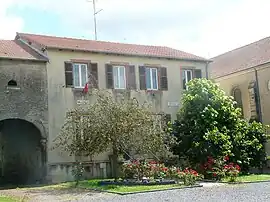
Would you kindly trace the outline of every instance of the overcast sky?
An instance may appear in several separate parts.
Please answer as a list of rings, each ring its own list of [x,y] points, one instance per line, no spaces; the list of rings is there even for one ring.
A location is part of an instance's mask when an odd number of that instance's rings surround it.
[[[97,16],[98,40],[122,42],[152,45],[163,45],[168,46],[204,57],[209,58],[259,39],[270,36],[270,28],[269,24],[270,14],[270,0],[97,0],[97,10],[104,9]],[[90,39],[94,39],[93,14],[92,3],[85,0],[0,0],[0,39],[13,39],[17,32],[23,32],[61,36],[85,38]]]

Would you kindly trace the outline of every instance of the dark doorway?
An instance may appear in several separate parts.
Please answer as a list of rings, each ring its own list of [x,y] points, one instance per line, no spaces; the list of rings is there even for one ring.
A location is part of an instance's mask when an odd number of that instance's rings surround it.
[[[43,148],[41,144],[41,134],[38,128],[33,124],[27,121],[19,119],[7,119],[0,122],[0,177],[2,186],[5,185],[22,185],[35,184],[42,179],[43,175],[44,157],[44,152]]]

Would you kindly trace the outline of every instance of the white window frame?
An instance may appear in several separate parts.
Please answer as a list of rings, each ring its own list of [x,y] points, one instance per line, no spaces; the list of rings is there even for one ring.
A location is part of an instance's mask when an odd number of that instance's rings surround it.
[[[193,79],[193,70],[188,69],[184,69],[183,71],[185,82],[186,89],[185,89],[183,85],[183,87],[185,90],[188,90],[188,86],[186,85],[189,81]],[[188,72],[190,72],[191,78],[188,82]],[[182,76],[182,80],[183,82],[183,78]]]
[[[150,70],[150,88],[147,88],[147,90],[158,90],[159,86],[158,79],[158,70],[159,69],[155,68],[148,67],[146,68]],[[153,86],[153,69],[155,69],[156,81],[157,87],[155,88],[153,88],[154,84]],[[146,81],[148,79],[146,76]],[[147,81],[146,84],[147,86]]]
[[[118,82],[121,78],[120,71],[121,68],[123,68],[124,72],[124,79],[123,77],[124,81],[123,81],[124,83],[124,87],[118,87],[115,82],[116,82],[114,77],[114,81],[113,79],[114,83],[114,89],[126,89],[126,70],[125,66],[113,66],[113,78],[114,76],[114,72],[117,71]]]
[[[73,84],[75,88],[84,88],[86,84],[83,84],[82,81],[82,75],[81,70],[82,66],[85,66],[86,68],[86,76],[85,74],[86,78],[86,82],[88,82],[88,65],[83,63],[74,63],[73,66]],[[78,65],[79,69],[79,86],[76,86],[75,83],[75,72],[74,74],[75,65]]]

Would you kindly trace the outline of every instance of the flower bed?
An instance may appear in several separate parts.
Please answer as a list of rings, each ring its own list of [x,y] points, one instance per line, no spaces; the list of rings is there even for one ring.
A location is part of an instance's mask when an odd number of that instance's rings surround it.
[[[195,170],[188,168],[181,170],[180,168],[174,167],[167,167],[163,164],[154,161],[148,162],[144,160],[141,161],[135,160],[123,164],[122,167],[122,174],[123,178],[127,181],[131,181],[131,179],[133,179],[138,182],[145,183],[143,184],[152,183],[161,183],[165,181],[163,180],[171,180],[170,183],[178,183],[181,181],[186,185],[194,185],[196,181],[200,178],[200,175]]]
[[[142,181],[126,180],[116,181],[111,180],[107,181],[100,181],[99,184],[100,186],[115,185],[133,186],[141,185],[145,185],[147,186],[147,185],[151,186],[156,185],[164,185],[175,184],[177,183],[173,180],[169,180],[155,181],[144,182]]]

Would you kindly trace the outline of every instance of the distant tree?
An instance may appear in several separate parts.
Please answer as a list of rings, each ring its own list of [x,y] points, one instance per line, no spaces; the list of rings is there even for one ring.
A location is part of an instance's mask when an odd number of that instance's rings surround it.
[[[153,113],[150,106],[146,104],[139,104],[136,100],[127,98],[117,100],[112,94],[106,91],[96,90],[89,94],[93,102],[86,106],[73,109],[67,114],[66,120],[61,132],[55,140],[55,147],[59,147],[71,155],[91,156],[110,150],[112,151],[113,165],[114,170],[113,177],[118,178],[118,158],[120,154],[122,154],[131,149],[139,154],[163,154],[164,152],[169,150],[169,146],[173,141],[173,137],[166,131],[166,123],[162,121],[163,115],[159,116]]]
[[[254,122],[249,123],[241,117],[241,109],[235,107],[235,102],[231,96],[226,96],[224,91],[219,88],[218,85],[206,79],[193,79],[187,84],[189,89],[185,91],[182,100],[182,106],[178,113],[177,119],[172,128],[173,133],[177,139],[178,145],[173,148],[173,152],[181,157],[185,157],[191,164],[196,165],[203,163],[207,160],[207,156],[211,156],[215,158],[224,157],[225,155],[229,155],[230,159],[240,164],[244,170],[248,170],[252,166],[259,167],[265,159],[265,145],[267,138],[265,128],[262,124]]]

